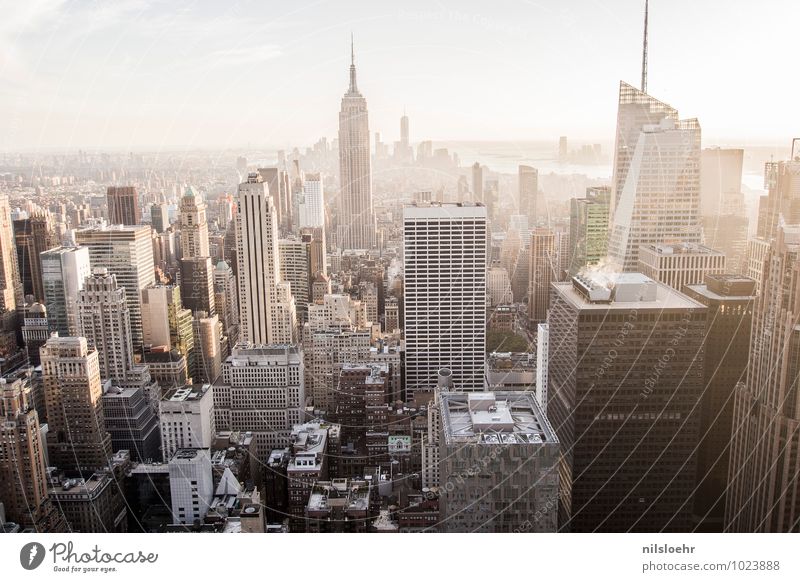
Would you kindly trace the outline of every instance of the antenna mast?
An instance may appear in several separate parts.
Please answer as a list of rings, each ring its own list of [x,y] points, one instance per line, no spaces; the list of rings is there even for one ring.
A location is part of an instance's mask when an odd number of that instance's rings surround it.
[[[648,22],[649,0],[645,0],[645,5],[644,29],[643,44],[642,67],[641,86],[641,91],[646,94],[647,90],[647,67],[648,45]]]

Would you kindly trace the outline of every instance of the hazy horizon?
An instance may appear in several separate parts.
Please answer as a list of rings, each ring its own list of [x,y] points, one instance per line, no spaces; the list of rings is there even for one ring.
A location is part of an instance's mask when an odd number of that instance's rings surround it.
[[[643,1],[615,0],[586,7],[575,1],[552,6],[531,2],[505,2],[491,7],[475,2],[407,3],[402,9],[365,2],[332,3],[323,1],[300,7],[244,1],[227,6],[222,14],[214,3],[125,0],[106,5],[60,0],[36,0],[24,4],[2,0],[4,18],[0,25],[0,70],[6,86],[0,94],[0,151],[92,148],[130,150],[286,148],[311,144],[321,136],[336,137],[339,102],[347,84],[350,33],[354,33],[358,84],[368,101],[371,133],[380,132],[385,143],[398,139],[400,118],[405,108],[411,120],[411,141],[547,142],[566,134],[575,143],[613,141],[619,80],[640,84]],[[734,1],[723,5],[655,0],[650,5],[649,93],[679,109],[682,117],[699,117],[705,145],[782,145],[800,132],[784,122],[791,110],[793,79],[778,57],[791,53],[796,3],[773,1],[769,7]],[[766,10],[783,18],[763,18]]]

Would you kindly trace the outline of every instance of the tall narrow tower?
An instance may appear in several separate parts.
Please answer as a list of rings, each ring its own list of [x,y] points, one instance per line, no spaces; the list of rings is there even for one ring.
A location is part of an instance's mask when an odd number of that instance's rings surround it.
[[[296,315],[294,301],[291,295],[290,285],[281,280],[277,229],[277,212],[268,187],[259,173],[250,173],[246,182],[239,185],[237,202],[238,206],[236,224],[241,333],[241,340],[248,343],[263,344],[292,343],[295,336]]]
[[[339,121],[340,190],[337,241],[340,248],[347,249],[371,249],[375,242],[375,221],[373,212],[368,114],[366,100],[357,88],[353,46],[351,41],[351,60],[349,89],[342,99]]]

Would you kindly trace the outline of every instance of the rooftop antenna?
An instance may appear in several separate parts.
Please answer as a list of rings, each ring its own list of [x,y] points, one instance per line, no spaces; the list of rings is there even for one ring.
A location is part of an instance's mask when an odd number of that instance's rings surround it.
[[[354,60],[354,43],[353,34],[351,31],[351,54],[350,77],[350,82],[349,93],[357,93],[358,91],[356,81],[356,70]]]
[[[647,90],[647,65],[648,43],[648,22],[649,0],[645,0],[645,5],[644,27],[643,46],[642,65],[641,84],[641,91],[646,94]]]

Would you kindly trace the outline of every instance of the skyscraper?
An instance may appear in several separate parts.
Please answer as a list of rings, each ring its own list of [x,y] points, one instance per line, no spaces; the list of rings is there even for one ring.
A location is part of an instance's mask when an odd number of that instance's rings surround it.
[[[258,173],[250,173],[246,182],[239,185],[237,201],[238,208],[236,219],[240,321],[240,337],[242,342],[254,344],[291,344],[295,336],[296,319],[295,306],[291,294],[290,284],[281,280],[276,209],[267,186]]]
[[[24,295],[33,295],[37,301],[44,301],[44,292],[42,283],[41,254],[57,245],[54,235],[50,217],[45,214],[37,214],[31,217],[13,221],[14,237],[17,250],[17,262]]]
[[[611,228],[609,243],[609,258],[615,269],[629,272],[638,269],[638,251],[640,245],[670,242],[700,242],[700,203],[699,180],[701,131],[697,119],[678,120],[678,111],[621,81],[620,89],[614,166]]]
[[[611,193],[609,187],[588,187],[585,198],[572,198],[570,202],[570,256],[569,271],[571,276],[577,275],[585,266],[596,266],[606,258],[608,249],[608,229],[610,198]]]
[[[537,228],[532,232],[529,259],[530,285],[528,295],[528,316],[531,323],[543,323],[547,318],[547,313],[550,303],[550,283],[559,279],[556,275],[557,266],[556,255],[556,235],[550,228]]]
[[[115,274],[118,285],[125,288],[131,323],[131,341],[137,353],[141,350],[142,340],[141,311],[141,290],[155,282],[153,250],[151,235],[152,229],[147,226],[124,226],[116,225],[87,228],[76,232],[76,241],[79,245],[88,247],[91,268],[105,267],[109,274]]]
[[[90,472],[107,467],[112,453],[111,438],[105,427],[98,350],[88,347],[86,337],[62,337],[52,336],[41,350],[42,372],[46,401],[48,427],[47,442],[50,464],[64,470]]]
[[[755,293],[755,281],[743,276],[707,274],[704,283],[684,287],[684,294],[708,307],[707,328],[704,350],[704,388],[701,399],[700,430],[701,437],[698,454],[697,480],[698,488],[694,497],[694,515],[700,531],[722,531],[725,503],[728,491],[729,456],[732,434],[735,391],[737,384],[745,379],[750,347],[750,336]]]
[[[375,218],[373,213],[372,184],[367,103],[357,86],[353,51],[351,47],[350,85],[342,99],[339,120],[340,189],[337,240],[338,246],[343,249],[370,249],[375,246]]]
[[[109,186],[107,190],[107,196],[109,223],[113,225],[136,225],[140,224],[140,215],[138,193],[135,187],[131,186]]]
[[[45,452],[39,418],[31,400],[30,385],[25,379],[8,380],[4,378],[0,380],[0,446],[0,497],[3,501],[7,520],[41,533],[57,533],[63,523],[57,510],[48,497]]]
[[[419,390],[432,390],[436,387],[438,369],[445,368],[452,370],[454,384],[457,390],[472,391],[483,390],[485,365],[487,285],[487,220],[486,207],[479,205],[438,204],[405,207],[403,212],[404,230],[404,317],[406,340],[406,389],[408,396]]]
[[[299,227],[323,228],[325,225],[325,208],[323,188],[323,184],[321,174],[317,173],[315,174],[306,174],[303,184],[303,201],[300,205],[299,212]]]
[[[800,280],[800,226],[779,226],[768,254],[765,259],[760,291],[755,301],[749,361],[746,380],[735,388],[728,491],[725,515],[726,531],[741,532],[796,532],[800,523],[800,507],[795,501],[800,493],[800,411],[798,394],[800,373],[795,355],[800,347],[800,335],[797,324],[800,313],[800,292],[797,285]]]
[[[182,258],[210,257],[208,234],[208,225],[206,215],[206,205],[193,188],[188,186],[180,203],[180,235]]]
[[[104,380],[110,379],[123,382],[127,377],[127,372],[133,368],[133,351],[130,332],[130,312],[127,300],[127,290],[118,285],[116,276],[108,273],[107,269],[100,267],[94,269],[92,275],[86,278],[84,288],[78,293],[78,317],[80,332],[87,342],[90,348],[96,351],[99,364],[99,375]]]
[[[538,169],[525,165],[520,165],[518,169],[518,190],[519,194],[518,203],[518,210],[520,214],[527,217],[529,225],[536,226],[540,215],[546,215],[543,208],[540,207],[538,196]]]
[[[472,201],[475,203],[484,203],[483,182],[483,170],[479,162],[476,161],[472,167]]]
[[[75,246],[55,248],[41,253],[42,278],[44,291],[44,300],[48,310],[48,319],[51,331],[56,331],[62,336],[72,336],[79,335],[77,312],[77,300],[79,291],[83,289],[86,277],[91,275],[89,252],[88,248]]]
[[[548,415],[562,445],[560,514],[562,530],[580,532],[685,531],[691,528],[691,499],[694,492],[696,449],[699,438],[699,406],[703,377],[702,343],[705,329],[705,306],[672,289],[637,273],[621,274],[610,273],[603,277],[596,273],[586,278],[574,277],[572,282],[555,283],[549,318]]]
[[[296,218],[292,216],[292,207],[290,178],[289,174],[286,170],[275,167],[259,168],[258,172],[268,187],[268,192],[273,199],[279,232],[284,233],[289,232]]]

